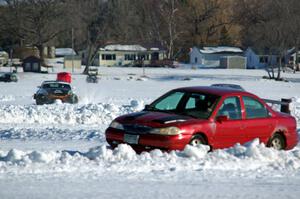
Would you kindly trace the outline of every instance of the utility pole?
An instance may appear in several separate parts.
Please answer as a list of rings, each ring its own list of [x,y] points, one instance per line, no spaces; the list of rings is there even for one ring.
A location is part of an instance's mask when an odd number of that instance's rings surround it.
[[[72,41],[72,73],[74,73],[74,51],[73,53],[74,49],[74,29],[72,26],[72,33],[71,31],[72,37],[71,35],[72,39],[71,37]]]
[[[11,47],[10,52],[10,72],[12,72],[13,58],[12,59],[13,55],[12,57],[13,53],[13,49]]]

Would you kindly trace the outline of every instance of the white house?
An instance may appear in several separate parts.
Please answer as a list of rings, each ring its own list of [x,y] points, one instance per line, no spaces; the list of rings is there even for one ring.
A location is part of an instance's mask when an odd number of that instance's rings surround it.
[[[220,46],[216,47],[202,47],[204,48],[193,47],[190,52],[190,64],[200,65],[204,67],[219,67],[220,65],[220,60],[222,57],[235,56],[241,56],[243,55],[243,51],[241,48],[225,46]]]
[[[288,50],[287,54],[285,58],[286,58],[286,65],[287,63],[290,67],[298,69],[300,68],[300,51],[299,49],[297,55],[296,53],[296,49],[295,47],[293,48],[289,50]],[[297,59],[299,60],[296,60]]]
[[[269,65],[276,65],[278,62],[278,56],[274,52],[270,54],[265,51],[252,48],[249,47],[245,52],[245,56],[247,59],[247,68],[251,68],[255,69],[264,68],[268,66]]]
[[[154,65],[161,61],[163,61],[166,57],[166,50],[162,46],[154,44],[142,44],[144,45],[136,44],[110,44],[112,45],[107,45],[99,49],[95,59],[92,64],[96,66],[132,66],[137,65],[141,62],[146,65]],[[79,52],[85,61],[87,57],[86,51]]]

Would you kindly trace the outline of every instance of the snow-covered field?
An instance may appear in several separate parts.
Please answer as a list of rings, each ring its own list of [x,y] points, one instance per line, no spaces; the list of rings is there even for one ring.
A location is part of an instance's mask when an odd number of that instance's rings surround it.
[[[78,72],[73,75],[73,85],[80,98],[80,103],[76,105],[64,104],[59,104],[36,106],[32,96],[42,81],[55,79],[56,74],[45,74],[19,73],[19,83],[0,83],[0,198],[155,198],[298,198],[300,194],[300,144],[294,149],[290,151],[277,151],[265,147],[255,140],[244,146],[237,145],[231,148],[207,153],[207,148],[199,148],[187,147],[184,151],[167,153],[156,150],[149,153],[136,154],[128,145],[121,145],[115,150],[108,149],[105,140],[104,132],[113,118],[123,114],[141,110],[144,106],[164,93],[174,88],[187,86],[208,85],[215,83],[230,83],[239,84],[247,90],[256,94],[261,97],[270,99],[293,98],[292,114],[296,117],[300,126],[300,74],[283,73],[283,75],[290,82],[276,82],[262,79],[266,72],[258,70],[238,70],[204,69],[193,70],[188,68],[174,69],[146,69],[145,73],[146,77],[142,77],[144,71],[140,68],[100,68],[101,78],[98,84],[89,84],[85,82],[85,77]],[[0,67],[0,71],[7,70]]]

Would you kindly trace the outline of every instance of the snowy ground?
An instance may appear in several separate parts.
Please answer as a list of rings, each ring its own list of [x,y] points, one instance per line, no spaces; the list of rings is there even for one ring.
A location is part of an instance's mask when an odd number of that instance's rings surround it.
[[[178,87],[202,85],[209,85],[215,83],[230,83],[239,84],[247,90],[265,98],[277,99],[284,98],[293,98],[293,105],[292,112],[300,126],[300,74],[286,73],[282,75],[290,82],[276,82],[261,79],[267,73],[259,70],[183,69],[146,69],[145,73],[146,77],[141,77],[144,71],[140,68],[100,68],[101,78],[98,84],[87,84],[84,76],[79,73],[73,74],[73,84],[81,102],[76,105],[60,104],[36,106],[32,98],[33,94],[42,81],[55,79],[56,74],[43,74],[19,73],[20,79],[18,83],[0,83],[0,198],[155,198],[262,198],[298,198],[300,191],[300,144],[292,151],[275,151],[260,145],[257,139],[245,146],[237,146],[224,150],[218,150],[207,154],[205,148],[196,148],[188,147],[182,152],[165,153],[158,150],[138,155],[127,145],[121,145],[113,151],[106,148],[104,131],[114,117],[124,114],[140,110],[147,104],[169,90]],[[0,67],[0,71],[8,70]]]

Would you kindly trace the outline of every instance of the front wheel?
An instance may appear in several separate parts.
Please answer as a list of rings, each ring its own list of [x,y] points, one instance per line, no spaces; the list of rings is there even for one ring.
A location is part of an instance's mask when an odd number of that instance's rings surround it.
[[[37,99],[36,102],[37,105],[43,105],[44,103],[40,100]]]
[[[197,135],[193,136],[189,144],[192,146],[206,145],[208,144],[204,137],[201,135]]]
[[[271,138],[270,139],[268,144],[268,148],[269,147],[273,148],[277,150],[281,150],[285,149],[285,141],[284,137],[280,134],[276,133],[278,134],[276,134]]]

